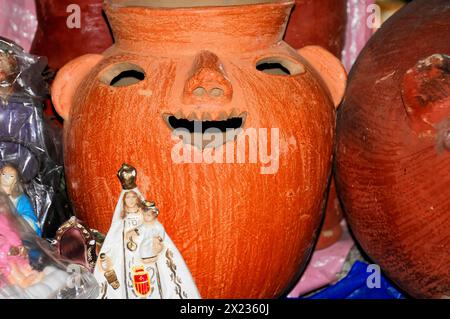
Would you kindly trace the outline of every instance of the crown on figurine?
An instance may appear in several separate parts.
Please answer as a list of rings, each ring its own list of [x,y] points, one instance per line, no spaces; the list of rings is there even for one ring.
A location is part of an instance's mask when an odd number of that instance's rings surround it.
[[[124,190],[129,190],[133,189],[137,187],[136,182],[136,178],[137,172],[136,170],[133,166],[123,163],[117,174],[118,177],[121,183],[123,191]]]
[[[159,215],[159,209],[156,207],[154,202],[149,202],[151,201],[144,200],[142,203],[145,212],[149,211],[154,213],[156,217]]]

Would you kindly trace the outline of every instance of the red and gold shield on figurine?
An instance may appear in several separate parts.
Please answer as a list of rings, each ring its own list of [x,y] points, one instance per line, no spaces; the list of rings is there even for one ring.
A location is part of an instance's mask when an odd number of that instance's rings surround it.
[[[134,290],[139,297],[147,297],[151,291],[150,281],[148,272],[146,271],[145,270],[143,266],[133,267],[133,284]]]

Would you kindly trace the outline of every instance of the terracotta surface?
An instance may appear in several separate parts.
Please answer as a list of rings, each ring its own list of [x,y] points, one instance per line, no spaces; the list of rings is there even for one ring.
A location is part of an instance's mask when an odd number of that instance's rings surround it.
[[[318,242],[315,248],[319,250],[327,247],[338,241],[342,233],[340,222],[342,218],[342,214],[341,210],[335,189],[334,179],[332,179],[329,192],[328,191],[327,205],[325,211],[324,221],[320,229],[320,234]],[[332,97],[336,106],[338,106],[342,97],[339,92],[343,92],[345,89],[345,82],[339,80],[340,72],[335,72],[335,68],[329,68],[327,55],[331,55],[331,53],[324,51],[319,47],[315,46],[307,46],[307,47],[300,49],[299,52],[302,56],[310,61],[315,61],[316,68],[315,69],[320,71],[323,74],[328,74],[325,81],[330,92],[336,92],[336,96],[331,93]]]
[[[449,139],[450,117],[450,35],[449,31],[450,11],[450,2],[442,0],[421,1],[417,0],[402,9],[384,24],[368,43],[352,70],[346,95],[338,115],[337,185],[351,227],[360,244],[373,260],[380,265],[390,278],[414,297],[448,298],[450,294],[450,146]]]
[[[287,28],[284,39],[288,44],[295,48],[301,48],[308,45],[317,45],[326,49],[338,57],[340,57],[345,43],[347,16],[347,0],[296,0]],[[339,202],[335,192],[329,196],[325,220],[321,230],[321,235],[315,249],[323,249],[331,245],[337,241],[342,233],[339,223],[342,218],[342,214],[339,207],[335,208],[334,202]],[[332,188],[334,192],[334,181]]]
[[[112,37],[105,18],[102,14],[102,0],[40,0],[36,2],[36,10],[38,25],[30,53],[48,57],[50,67],[56,70],[75,57],[88,53],[101,53],[112,44]],[[67,9],[69,5],[78,5],[80,8],[80,28],[69,28],[67,25],[67,20],[72,21],[71,16],[74,11]]]
[[[328,50],[335,55],[340,57],[344,46],[346,30],[347,14],[347,0],[296,0],[294,8],[289,21],[284,40],[290,45],[295,48],[301,48],[307,45],[318,45]]]
[[[148,199],[154,201],[160,209],[160,219],[184,257],[203,298],[267,298],[279,296],[292,286],[300,274],[310,253],[321,217],[323,198],[330,172],[334,132],[335,114],[332,98],[338,101],[343,96],[346,76],[343,67],[336,58],[315,47],[303,50],[307,56],[314,51],[318,56],[308,61],[281,40],[292,5],[292,1],[276,1],[272,3],[216,7],[180,8],[118,7],[108,1],[106,10],[115,34],[116,44],[101,55],[88,55],[72,61],[59,72],[52,90],[54,104],[65,119],[65,160],[69,192],[78,215],[93,227],[107,232],[120,188],[114,176],[123,162],[132,164],[138,171],[137,184]],[[245,117],[243,128],[279,128],[279,170],[274,174],[261,174],[261,164],[248,162],[249,151],[246,147],[246,163],[208,163],[175,164],[170,154],[180,140],[171,136],[172,131],[165,121],[173,114],[180,118],[196,118],[213,121],[241,116]],[[292,75],[270,74],[257,70],[260,61],[277,61],[290,70]],[[132,69],[137,77],[143,70],[146,79],[136,83],[124,80],[109,85],[117,74]],[[200,148],[184,145],[198,155]],[[216,150],[236,145],[234,140]],[[269,132],[269,141],[276,138]]]

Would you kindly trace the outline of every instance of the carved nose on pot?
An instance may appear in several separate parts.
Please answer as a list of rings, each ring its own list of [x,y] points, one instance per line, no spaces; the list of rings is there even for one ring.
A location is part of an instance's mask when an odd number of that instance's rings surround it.
[[[214,53],[207,51],[202,51],[196,56],[184,88],[184,102],[190,104],[225,104],[231,100],[233,91],[231,83],[226,76],[223,66],[218,57]]]

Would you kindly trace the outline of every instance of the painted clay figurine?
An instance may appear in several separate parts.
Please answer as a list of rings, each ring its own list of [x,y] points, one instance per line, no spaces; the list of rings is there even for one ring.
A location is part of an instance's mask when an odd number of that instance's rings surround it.
[[[62,167],[59,149],[60,144],[58,132],[51,126],[45,125],[42,110],[42,103],[48,93],[47,83],[42,73],[46,65],[46,58],[30,55],[9,39],[0,38],[0,168],[6,164],[14,164],[7,170],[15,170],[21,173],[19,180],[21,184],[26,184],[26,192],[29,196],[36,213],[40,219],[39,224],[42,228],[43,237],[53,237],[56,230],[67,218],[66,199],[65,192],[60,184]],[[34,213],[27,216],[34,219]],[[19,208],[19,213],[23,212]],[[26,202],[22,199],[22,203]]]
[[[19,173],[18,169],[11,164],[5,164],[0,170],[0,192],[3,192],[8,195],[10,199],[16,208],[19,215],[23,217],[36,232],[41,237],[41,229],[39,225],[38,219],[30,200],[24,192]]]
[[[132,166],[124,164],[117,174],[122,184],[122,190],[115,210],[111,227],[100,252],[94,274],[101,287],[101,298],[116,299],[192,299],[201,298],[191,275],[180,253],[157,219],[159,212],[154,204],[145,200],[135,183],[136,171]]]
[[[7,99],[13,91],[13,85],[17,76],[19,68],[18,69],[18,64],[17,60],[12,53],[5,50],[0,50],[0,98],[3,100]]]
[[[68,274],[59,268],[56,261],[45,258],[49,256],[42,253],[42,247],[38,244],[39,240],[35,234],[28,233],[23,229],[26,229],[25,222],[16,215],[12,213],[11,206],[6,195],[0,193],[0,299],[9,298],[37,298],[41,299],[52,298],[56,298],[57,293],[61,288],[65,287]],[[32,267],[33,260],[47,260],[47,264],[38,270]]]
[[[10,284],[20,286],[21,288],[25,288],[37,283],[43,279],[44,274],[33,270],[30,265],[28,259],[28,251],[22,244],[22,242],[18,234],[14,232],[6,216],[0,214],[0,267],[2,276],[4,276]]]

